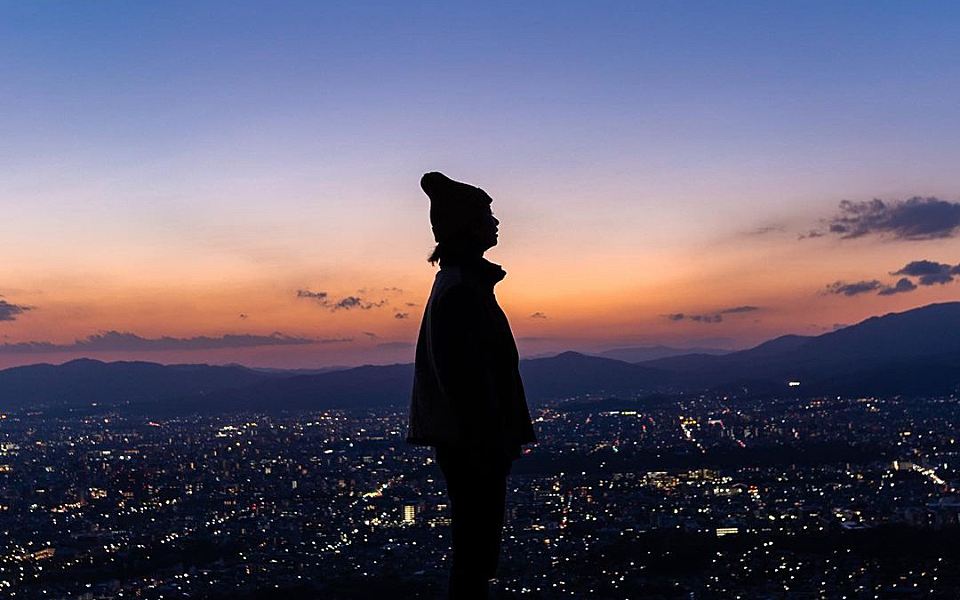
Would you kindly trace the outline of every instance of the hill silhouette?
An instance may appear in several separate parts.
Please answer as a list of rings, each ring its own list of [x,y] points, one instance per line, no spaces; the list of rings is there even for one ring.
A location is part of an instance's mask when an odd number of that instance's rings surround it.
[[[690,355],[643,362],[645,366],[667,371],[685,379],[694,387],[729,387],[738,380],[748,380],[770,387],[768,391],[785,388],[790,381],[800,381],[807,393],[866,393],[883,394],[948,392],[960,382],[949,374],[950,367],[957,364],[957,355],[960,351],[960,301],[929,305],[903,312],[870,318],[857,324],[818,336],[782,336],[750,349],[719,356]],[[900,377],[885,376],[881,383],[875,376],[885,369],[894,369]]]
[[[200,364],[163,365],[149,362],[129,361],[106,362],[90,359],[76,359],[60,365],[40,364],[11,368],[0,371],[0,410],[43,405],[115,404],[122,402],[158,401],[189,394],[202,394],[225,389],[245,386],[283,376],[276,373],[259,372],[242,366],[215,366]]]
[[[551,357],[522,360],[520,366],[528,398],[533,401],[595,394],[626,397],[664,392],[693,391],[745,394],[843,395],[950,394],[960,387],[960,301],[931,305],[878,317],[820,336],[781,336],[749,349],[722,355],[695,353],[635,363],[567,351]],[[243,366],[165,365],[143,362],[104,362],[82,358],[59,365],[44,364],[0,370],[0,411],[40,405],[61,406],[120,403],[148,412],[182,414],[200,412],[247,411],[286,411],[407,405],[413,377],[413,364],[373,365],[309,373],[251,369]],[[788,386],[792,380],[802,382],[799,387]]]
[[[637,363],[669,357],[693,354],[718,355],[729,354],[731,350],[726,350],[714,348],[677,348],[661,345],[654,346],[628,347],[611,349],[596,354],[599,356],[627,362]]]

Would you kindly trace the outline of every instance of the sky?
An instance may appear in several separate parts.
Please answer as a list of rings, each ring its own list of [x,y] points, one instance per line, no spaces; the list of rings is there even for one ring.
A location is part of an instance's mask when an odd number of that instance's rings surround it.
[[[960,4],[953,2],[462,2],[0,2],[0,314],[0,368],[81,357],[300,368],[409,362],[436,267],[425,261],[434,244],[419,176],[434,169],[487,190],[500,225],[499,245],[485,255],[508,272],[496,289],[523,356],[641,346],[744,348],[782,334],[816,335],[877,315],[960,298],[960,36]]]

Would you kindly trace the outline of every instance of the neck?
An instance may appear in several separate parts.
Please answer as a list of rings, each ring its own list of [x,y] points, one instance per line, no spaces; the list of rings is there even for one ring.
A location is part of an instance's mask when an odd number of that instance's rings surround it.
[[[440,266],[449,265],[457,265],[467,263],[474,263],[483,259],[484,250],[477,248],[445,248],[440,258]]]
[[[469,254],[461,255],[446,255],[440,259],[440,268],[460,268],[467,280],[477,282],[482,288],[491,293],[494,285],[504,278],[506,273],[500,265],[491,262],[483,257],[481,251]]]

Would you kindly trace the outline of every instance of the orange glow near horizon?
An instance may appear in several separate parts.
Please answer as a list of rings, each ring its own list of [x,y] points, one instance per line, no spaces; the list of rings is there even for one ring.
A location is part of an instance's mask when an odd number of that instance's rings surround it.
[[[156,269],[136,270],[134,265],[85,277],[47,274],[27,283],[36,286],[4,291],[4,299],[30,308],[3,325],[3,343],[44,342],[65,345],[105,332],[131,333],[146,339],[212,337],[227,335],[284,336],[320,341],[314,344],[213,348],[201,350],[135,350],[73,349],[54,352],[0,352],[0,367],[41,362],[63,362],[79,356],[108,359],[227,363],[236,362],[258,366],[318,367],[323,365],[405,362],[412,360],[412,349],[435,269],[418,256],[395,256],[378,264],[353,263],[262,272],[244,268],[218,270],[203,259],[173,278],[180,265],[155,265]],[[606,348],[651,345],[745,347],[785,333],[816,335],[875,314],[905,310],[921,304],[956,299],[956,288],[947,284],[892,297],[824,295],[823,288],[829,280],[859,280],[874,272],[882,279],[914,252],[895,245],[863,244],[828,276],[822,275],[824,257],[837,255],[834,240],[814,246],[773,246],[762,254],[747,244],[725,248],[704,242],[684,252],[633,256],[582,254],[549,263],[541,256],[519,254],[516,247],[492,249],[487,258],[504,266],[508,274],[496,289],[524,356],[563,350],[599,351]],[[308,297],[298,297],[297,291],[326,292],[331,301],[353,296],[380,306],[334,310]],[[672,321],[667,315],[681,313],[688,315],[711,314],[748,305],[756,311],[724,314],[721,322]],[[948,241],[926,242],[931,255],[944,255]],[[784,268],[770,270],[771,260]]]

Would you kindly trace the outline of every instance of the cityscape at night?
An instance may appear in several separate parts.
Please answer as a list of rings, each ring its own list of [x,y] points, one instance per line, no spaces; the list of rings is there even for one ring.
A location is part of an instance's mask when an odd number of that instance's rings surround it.
[[[534,415],[540,443],[513,465],[504,536],[504,564],[494,588],[496,598],[779,598],[954,598],[960,579],[960,552],[957,548],[960,472],[960,398],[764,398],[686,396],[625,399],[583,397],[543,404]],[[435,598],[440,591],[449,550],[449,508],[431,451],[403,444],[404,410],[332,411],[276,417],[255,414],[151,420],[93,406],[63,411],[30,410],[4,414],[0,426],[1,530],[0,583],[7,597],[20,599],[93,598]]]

